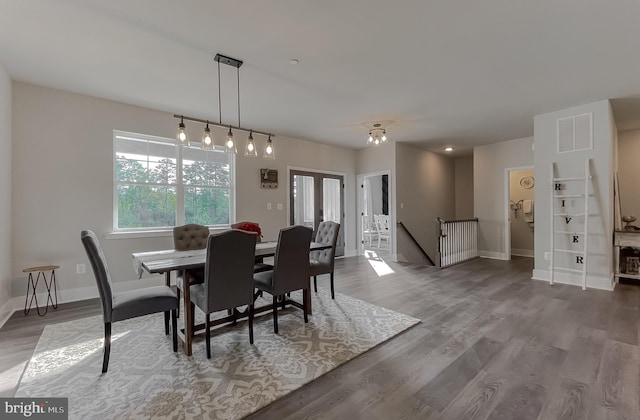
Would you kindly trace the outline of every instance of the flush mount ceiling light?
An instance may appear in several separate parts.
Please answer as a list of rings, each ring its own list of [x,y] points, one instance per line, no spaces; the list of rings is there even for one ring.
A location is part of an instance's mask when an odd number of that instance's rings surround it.
[[[445,149],[443,149],[447,152],[450,152],[454,150],[454,148],[449,146],[450,147],[445,147]]]
[[[228,132],[224,143],[224,147],[227,152],[233,153],[237,153],[237,143],[232,130],[249,132],[245,153],[246,157],[257,157],[256,145],[253,137],[253,133],[262,135],[268,138],[264,151],[264,157],[273,159],[275,155],[272,138],[274,134],[251,129],[243,128],[240,122],[240,93],[239,70],[244,61],[239,60],[219,54],[216,54],[214,59],[217,63],[218,89],[218,99],[219,119],[218,123],[182,115],[178,115],[174,114],[174,117],[180,119],[179,127],[176,136],[178,145],[191,146],[184,120],[205,124],[201,142],[202,149],[215,148],[214,137],[209,126],[228,128]],[[237,68],[237,126],[222,123],[221,106],[221,91],[220,68],[221,63]]]
[[[378,146],[382,144],[386,144],[388,141],[386,134],[386,129],[384,129],[380,123],[374,123],[372,128],[369,131],[369,136],[367,142],[368,145]]]

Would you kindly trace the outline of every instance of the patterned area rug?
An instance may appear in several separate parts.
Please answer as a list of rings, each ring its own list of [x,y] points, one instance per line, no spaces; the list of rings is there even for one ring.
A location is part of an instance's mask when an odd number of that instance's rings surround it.
[[[19,385],[16,397],[69,397],[70,418],[84,419],[103,418],[191,418],[234,419],[246,416],[416,324],[420,320],[340,294],[333,301],[326,289],[313,296],[314,313],[304,325],[301,309],[289,308],[279,313],[279,335],[274,334],[271,314],[257,318],[254,323],[255,345],[249,345],[246,322],[212,331],[212,358],[207,360],[204,339],[194,341],[193,357],[187,357],[182,351],[172,352],[170,335],[165,337],[163,315],[153,315],[114,323],[109,371],[101,375],[103,324],[100,316],[46,326]]]

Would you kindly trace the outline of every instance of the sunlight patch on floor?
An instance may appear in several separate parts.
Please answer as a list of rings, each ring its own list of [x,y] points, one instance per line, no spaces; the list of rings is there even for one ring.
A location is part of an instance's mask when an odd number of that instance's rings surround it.
[[[382,258],[377,255],[375,251],[371,250],[365,250],[364,255],[367,260],[378,276],[380,277],[394,273],[394,270],[388,265],[386,263]]]
[[[104,342],[104,337],[96,339],[86,340],[69,346],[61,347],[48,351],[43,352],[34,357],[41,359],[51,358],[58,361],[55,365],[35,364],[40,367],[33,372],[39,376],[47,376],[58,375],[62,372],[80,363],[93,354],[98,353],[102,356]],[[111,345],[119,339],[129,334],[130,331],[125,331],[116,334],[112,334],[111,339]],[[100,359],[102,364],[102,357]]]

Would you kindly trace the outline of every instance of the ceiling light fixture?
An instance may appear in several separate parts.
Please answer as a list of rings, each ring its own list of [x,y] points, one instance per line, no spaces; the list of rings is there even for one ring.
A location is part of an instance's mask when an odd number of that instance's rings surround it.
[[[249,132],[245,153],[245,156],[253,157],[257,156],[256,146],[253,137],[253,133],[259,134],[268,137],[265,148],[263,157],[273,159],[275,154],[272,138],[276,136],[271,133],[250,129],[243,128],[240,123],[240,92],[239,69],[243,63],[243,61],[228,57],[217,53],[214,59],[217,63],[218,89],[218,99],[219,119],[218,123],[182,115],[178,115],[174,114],[174,118],[180,118],[179,128],[176,135],[177,143],[181,145],[191,146],[184,120],[205,124],[205,128],[202,137],[201,146],[203,149],[208,148],[215,148],[214,137],[208,125],[219,127],[229,128],[224,145],[226,152],[237,153],[237,144],[232,130]],[[221,88],[220,63],[235,67],[237,71],[237,126],[222,123],[221,106]]]
[[[447,147],[444,149],[446,152],[450,152],[454,150],[453,147]]]
[[[257,152],[252,134],[252,131],[250,131],[248,139],[245,150],[245,156],[250,157],[257,157]]]
[[[369,136],[367,142],[368,145],[378,146],[382,144],[386,144],[388,141],[386,134],[386,130],[382,126],[380,123],[374,123],[373,128],[369,130]]]

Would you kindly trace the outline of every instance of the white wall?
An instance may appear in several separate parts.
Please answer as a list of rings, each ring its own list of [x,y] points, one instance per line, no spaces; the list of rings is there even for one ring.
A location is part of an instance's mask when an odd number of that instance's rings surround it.
[[[510,209],[511,254],[514,255],[533,257],[534,253],[534,231],[531,227],[531,224],[525,221],[523,209],[521,207],[516,210]],[[533,188],[525,188],[520,184],[520,180],[524,177],[535,177],[533,169],[528,170],[515,170],[509,172],[509,201],[523,206],[521,200],[534,200],[535,185]],[[534,204],[534,219],[535,217],[535,202]]]
[[[382,214],[383,207],[382,180],[382,175],[375,175],[377,176],[368,177],[367,180],[370,186],[371,202],[371,210],[370,215]]]
[[[611,290],[613,267],[612,237],[613,225],[613,173],[615,165],[614,148],[614,140],[615,126],[609,102],[606,100],[536,116],[534,120],[536,186],[535,262],[534,279],[549,280],[549,261],[545,260],[544,253],[550,251],[551,217],[551,195],[550,166],[552,162],[557,162],[557,177],[584,176],[585,159],[591,159],[592,178],[591,182],[593,195],[589,202],[588,239],[589,251],[586,257],[587,269],[587,287]],[[592,112],[593,122],[593,149],[564,153],[557,153],[557,119]],[[581,283],[580,274],[564,273],[556,273],[555,280],[559,282],[577,285]],[[565,226],[561,221],[556,220],[564,229],[582,231],[584,224],[577,218]],[[565,256],[559,255],[557,266],[566,266],[567,261],[562,261]],[[582,269],[577,263],[573,268]],[[556,235],[557,241],[562,240]],[[582,202],[576,205],[583,206]]]
[[[12,184],[12,86],[10,77],[2,65],[0,65],[0,147],[3,151],[0,155],[0,278],[0,326],[12,312],[10,297],[12,293],[11,247],[12,217],[11,208]]]
[[[475,217],[479,218],[479,251],[481,256],[502,259],[507,259],[507,245],[505,241],[505,224],[506,218],[505,209],[507,197],[505,197],[505,169],[529,166],[533,164],[532,138],[519,139],[475,147],[473,160],[474,208]]]
[[[449,220],[455,218],[455,188],[454,163],[452,159],[403,143],[396,144],[397,201],[396,212],[398,221],[402,221],[422,247],[432,259],[436,259],[437,241],[437,235],[435,219],[439,217]],[[408,256],[413,250],[414,246],[409,242],[400,241],[400,232],[398,232],[398,259],[403,260],[402,256]]]
[[[80,241],[80,231],[86,228],[94,230],[99,235],[117,289],[134,288],[162,282],[160,276],[152,276],[148,281],[136,281],[131,260],[131,252],[172,247],[172,236],[129,239],[105,239],[104,235],[112,231],[113,187],[113,148],[112,131],[116,129],[172,138],[176,134],[177,120],[168,113],[87,96],[16,82],[13,86],[13,115],[14,119],[13,158],[14,165],[12,211],[13,233],[12,237],[13,253],[12,276],[15,280],[13,295],[24,295],[22,268],[32,265],[54,263],[62,266],[57,273],[61,301],[67,301],[97,295],[94,279]],[[340,171],[346,174],[346,211],[348,228],[345,234],[348,249],[355,247],[355,151],[277,136],[275,140],[276,161],[246,158],[239,152],[237,159],[237,219],[258,221],[263,228],[265,239],[275,239],[279,229],[287,225],[287,166],[294,166],[320,170]],[[279,170],[279,189],[260,189],[259,169],[265,167]],[[75,269],[76,263],[87,263],[88,273],[78,275]],[[198,137],[202,127],[194,123],[188,127],[192,136]],[[263,146],[264,138],[256,139],[259,149]],[[283,203],[285,209],[277,211],[276,203]],[[267,202],[273,203],[273,210],[266,211]],[[225,133],[216,131],[219,138]]]
[[[618,153],[617,155],[619,163],[618,172],[620,193],[621,209],[621,215],[628,215],[635,216],[638,220],[632,224],[640,227],[640,194],[638,190],[638,183],[640,179],[640,130],[632,130],[618,133]]]
[[[474,205],[473,162],[473,156],[469,157],[459,158],[454,159],[455,169],[455,218],[459,220],[473,218],[474,216]]]

